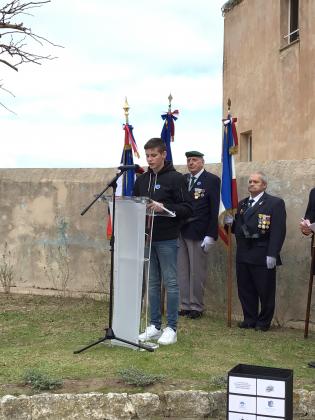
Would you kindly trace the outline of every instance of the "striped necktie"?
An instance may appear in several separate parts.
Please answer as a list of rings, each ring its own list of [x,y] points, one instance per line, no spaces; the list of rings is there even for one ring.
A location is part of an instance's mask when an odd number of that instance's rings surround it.
[[[252,207],[253,204],[255,200],[251,198],[251,199],[248,200],[248,208]]]
[[[196,178],[197,177],[191,176],[189,185],[189,189],[188,189],[190,192],[195,182]]]
[[[253,199],[249,199],[247,203],[247,206],[245,210],[245,213],[251,208],[253,203],[254,203],[255,200]]]

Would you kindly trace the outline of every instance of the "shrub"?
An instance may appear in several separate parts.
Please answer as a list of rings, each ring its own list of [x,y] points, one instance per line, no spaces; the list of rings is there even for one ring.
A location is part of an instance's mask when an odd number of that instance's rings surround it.
[[[28,369],[23,376],[24,384],[29,385],[31,385],[32,389],[39,391],[46,390],[52,390],[57,389],[62,387],[63,383],[63,381],[59,379],[54,379],[50,378],[46,375],[35,369]]]
[[[155,375],[143,371],[139,369],[134,367],[130,367],[130,368],[121,369],[117,372],[123,382],[130,385],[141,386],[146,386],[151,385],[158,382],[162,382],[165,378],[165,376],[160,374]]]
[[[14,271],[13,264],[11,260],[12,259],[11,252],[8,247],[7,241],[6,243],[5,241],[3,248],[2,259],[1,257],[0,264],[0,282],[6,294],[9,294],[12,286],[13,285]]]
[[[221,376],[216,376],[210,377],[210,385],[214,387],[219,389],[224,388],[227,386],[227,375],[223,375]]]

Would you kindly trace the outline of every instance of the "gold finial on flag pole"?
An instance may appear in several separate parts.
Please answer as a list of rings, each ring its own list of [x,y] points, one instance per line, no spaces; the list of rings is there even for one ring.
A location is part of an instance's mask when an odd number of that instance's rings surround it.
[[[168,111],[169,112],[171,112],[171,103],[173,98],[171,94],[171,92],[168,97],[169,102]]]
[[[228,113],[230,111],[231,107],[231,100],[232,99],[228,98],[227,103],[228,109]]]
[[[228,111],[228,118],[232,120],[230,121],[236,122],[237,120],[236,118],[232,118],[231,113],[231,100],[229,97],[227,101]],[[229,152],[231,156],[232,155],[238,153],[238,143],[236,143],[234,145],[229,148]],[[237,140],[235,141],[237,142]]]
[[[127,97],[125,97],[125,102],[123,107],[125,115],[126,120],[126,124],[130,123],[129,122],[129,109],[130,109],[129,105],[127,101]]]

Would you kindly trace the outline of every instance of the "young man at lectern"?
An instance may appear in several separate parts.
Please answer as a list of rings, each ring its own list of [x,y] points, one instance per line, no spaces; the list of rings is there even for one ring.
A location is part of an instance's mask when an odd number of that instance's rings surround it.
[[[184,176],[175,170],[172,163],[166,161],[166,146],[161,138],[152,138],[144,145],[148,166],[148,170],[136,180],[133,195],[149,197],[154,201],[147,206],[158,215],[154,217],[152,239],[150,262],[149,287],[150,324],[139,337],[140,341],[157,339],[159,344],[166,345],[177,343],[177,324],[179,301],[179,289],[177,281],[177,251],[178,247],[177,240],[179,235],[181,220],[186,219],[192,215],[191,199],[188,193]],[[161,325],[162,318],[161,309],[161,284],[162,278],[167,294],[167,326],[162,332]],[[175,213],[177,217],[158,216],[164,212],[161,205]]]

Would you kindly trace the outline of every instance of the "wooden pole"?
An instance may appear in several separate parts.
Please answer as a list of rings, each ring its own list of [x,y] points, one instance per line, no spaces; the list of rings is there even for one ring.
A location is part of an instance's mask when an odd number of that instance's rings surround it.
[[[312,237],[311,248],[311,261],[310,274],[309,283],[308,294],[306,311],[305,324],[304,334],[304,338],[308,338],[308,333],[310,317],[311,300],[312,296],[313,282],[315,263],[315,248],[314,233]]]
[[[227,251],[228,255],[227,274],[227,326],[231,328],[231,323],[232,301],[232,239],[231,230],[231,226],[229,223],[228,228],[228,247]]]
[[[166,294],[164,285],[162,283],[161,290],[161,313],[162,315],[166,315],[166,305],[167,307],[166,298]]]
[[[166,292],[163,282],[162,281],[161,288],[161,314],[164,315],[166,314],[167,301]],[[168,113],[171,113],[171,103],[173,98],[171,94],[171,92],[168,97],[169,104],[168,107]]]

